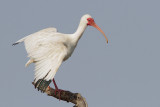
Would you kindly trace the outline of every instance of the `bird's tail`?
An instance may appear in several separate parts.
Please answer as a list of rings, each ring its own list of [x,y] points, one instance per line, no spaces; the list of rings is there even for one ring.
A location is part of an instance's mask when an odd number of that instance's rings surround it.
[[[45,91],[51,82],[51,80],[47,81],[43,79],[39,79],[34,85],[36,86],[34,87],[38,89],[38,92],[40,89],[41,92],[45,92]]]
[[[27,38],[25,37],[12,44],[12,46],[14,46],[22,42]]]

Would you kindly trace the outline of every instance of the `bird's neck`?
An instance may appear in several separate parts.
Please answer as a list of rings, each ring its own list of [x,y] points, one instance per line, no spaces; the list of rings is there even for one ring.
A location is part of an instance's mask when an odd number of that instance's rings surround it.
[[[76,31],[72,36],[73,40],[75,41],[73,42],[78,42],[79,38],[80,39],[84,32],[87,26],[87,24],[82,22],[83,21],[81,21]]]

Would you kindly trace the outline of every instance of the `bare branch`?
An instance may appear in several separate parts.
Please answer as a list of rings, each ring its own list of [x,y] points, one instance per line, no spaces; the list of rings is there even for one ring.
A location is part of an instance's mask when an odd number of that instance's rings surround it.
[[[65,91],[65,90],[61,92],[60,96],[60,100],[67,101],[65,102],[70,102],[76,105],[73,106],[75,107],[88,107],[88,105],[84,97],[82,97],[80,93],[73,93],[69,91]],[[50,87],[46,89],[45,93],[49,96],[51,96],[58,99],[59,101],[59,95],[57,91],[55,96],[55,89],[54,89]],[[33,83],[32,83],[33,85],[35,84]]]

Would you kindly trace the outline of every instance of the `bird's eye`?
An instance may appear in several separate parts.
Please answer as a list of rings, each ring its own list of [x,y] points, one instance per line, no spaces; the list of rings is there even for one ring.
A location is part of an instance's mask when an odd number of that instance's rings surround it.
[[[91,18],[86,19],[89,21],[91,21]]]

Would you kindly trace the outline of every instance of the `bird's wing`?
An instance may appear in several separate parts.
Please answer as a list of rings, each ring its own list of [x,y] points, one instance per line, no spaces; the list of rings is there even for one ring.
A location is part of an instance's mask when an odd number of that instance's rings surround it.
[[[44,32],[48,33],[57,32],[57,29],[52,27],[50,28],[48,28],[40,30],[39,32]]]
[[[29,35],[21,39],[14,43],[12,44],[15,45],[16,45],[26,40],[27,39],[32,41],[32,40],[36,41],[34,39],[35,38],[37,37],[35,36],[46,35],[50,35],[56,33],[57,33],[57,29],[52,27],[50,28],[43,29],[35,33]],[[33,39],[32,39],[30,38],[34,38]]]
[[[57,32],[57,29],[55,28],[47,28],[42,30],[41,30],[26,37],[24,41],[26,50],[28,54],[34,50],[36,48],[40,46],[38,45],[45,44],[46,44],[52,40],[54,42],[53,40],[56,40],[56,37],[53,36],[56,36]],[[58,39],[60,38],[59,36]]]
[[[34,59],[35,63],[35,78],[34,83],[35,83],[39,80],[41,79],[44,80],[48,81],[53,79],[56,73],[64,58],[67,53],[67,50],[65,46],[61,43],[53,42],[49,42],[49,43],[38,45],[40,46],[36,48],[29,53],[29,57],[32,57]]]

